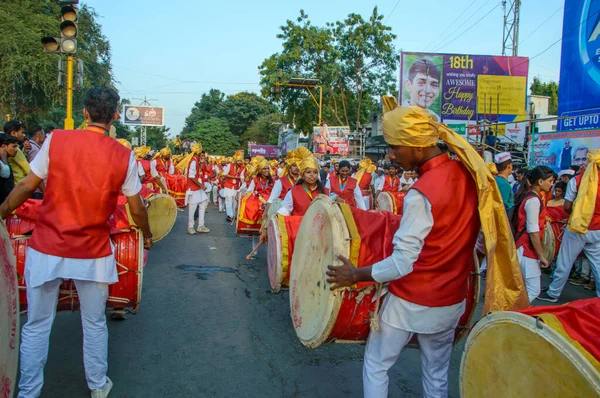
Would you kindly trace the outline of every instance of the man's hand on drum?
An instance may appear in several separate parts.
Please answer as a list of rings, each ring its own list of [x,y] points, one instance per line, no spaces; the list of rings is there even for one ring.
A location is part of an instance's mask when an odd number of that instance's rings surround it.
[[[542,269],[547,269],[549,267],[550,263],[550,261],[545,258],[541,258],[543,259],[540,259],[540,265]]]
[[[358,282],[369,281],[374,281],[371,275],[371,266],[358,268],[348,259],[341,255],[336,256],[343,264],[340,266],[329,265],[326,273],[329,277],[326,281],[332,285],[330,290],[335,290],[339,288],[351,286]]]
[[[144,248],[145,250],[149,250],[151,249],[153,245],[153,241],[152,236],[148,237],[145,237],[144,240]]]

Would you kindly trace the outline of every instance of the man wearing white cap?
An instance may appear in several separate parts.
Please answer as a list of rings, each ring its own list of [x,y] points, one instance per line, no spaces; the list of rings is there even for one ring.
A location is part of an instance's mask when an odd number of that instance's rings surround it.
[[[513,171],[513,167],[511,154],[507,152],[503,152],[495,155],[495,161],[498,174],[495,179],[500,191],[504,205],[507,211],[511,209],[514,205],[514,199],[511,185],[508,180]]]
[[[575,174],[575,171],[570,169],[566,170],[563,170],[559,172],[558,176],[558,180],[566,183],[567,184],[568,184],[572,177],[573,178]]]

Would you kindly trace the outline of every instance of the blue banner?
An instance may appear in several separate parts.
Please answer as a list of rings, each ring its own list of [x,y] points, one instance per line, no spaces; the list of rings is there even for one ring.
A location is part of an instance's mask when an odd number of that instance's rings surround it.
[[[559,116],[573,116],[559,121],[558,131],[566,131],[600,128],[600,118],[597,114],[600,110],[600,0],[565,0],[559,96],[559,105],[558,110]]]

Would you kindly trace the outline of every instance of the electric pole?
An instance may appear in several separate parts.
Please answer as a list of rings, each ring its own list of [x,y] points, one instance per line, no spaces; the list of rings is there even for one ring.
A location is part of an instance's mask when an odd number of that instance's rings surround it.
[[[521,0],[503,0],[502,4],[504,12],[504,20],[503,37],[502,54],[503,56],[507,55],[518,56],[519,27],[520,13],[520,4]]]

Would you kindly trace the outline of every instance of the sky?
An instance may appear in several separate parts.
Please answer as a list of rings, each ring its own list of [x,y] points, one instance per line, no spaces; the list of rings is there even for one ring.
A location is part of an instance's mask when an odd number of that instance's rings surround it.
[[[245,0],[214,1],[198,0],[82,0],[97,11],[104,35],[111,43],[113,71],[121,97],[130,99],[133,104],[140,104],[145,96],[152,105],[165,107],[165,122],[171,136],[179,134],[194,104],[213,87],[227,94],[248,91],[260,93],[258,66],[269,56],[282,50],[281,41],[275,37],[286,20],[296,18],[302,8],[315,26],[324,26],[326,22],[342,20],[350,13],[358,13],[367,18],[376,6],[397,37],[395,44],[398,51],[432,52],[491,55],[501,55],[503,31],[503,9],[500,0],[303,0],[297,1],[263,0],[252,2]],[[561,38],[564,0],[531,0],[521,2],[519,56],[530,56],[529,84],[534,76],[546,81],[559,79],[561,43],[553,44]]]

